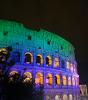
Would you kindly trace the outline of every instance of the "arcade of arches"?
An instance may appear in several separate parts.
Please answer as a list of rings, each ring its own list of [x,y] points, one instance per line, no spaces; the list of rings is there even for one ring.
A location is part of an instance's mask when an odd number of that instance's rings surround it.
[[[46,65],[47,66],[52,66],[53,65],[55,67],[60,67],[65,68],[65,64],[66,65],[66,69],[72,71],[70,72],[74,72],[77,73],[77,69],[75,64],[70,62],[71,61],[66,61],[66,62],[63,60],[62,59],[60,64],[60,59],[57,57],[55,57],[53,61],[52,57],[49,55],[48,56],[47,55],[45,59]],[[32,64],[34,59],[33,60],[33,56],[31,52],[26,52],[25,55],[24,62],[27,64]],[[42,55],[43,54],[39,54],[36,56],[36,60],[35,60],[37,65],[42,65],[44,63],[43,60],[44,59]],[[61,67],[60,65],[61,63]]]
[[[54,100],[77,100],[72,98],[76,98],[72,96],[74,95],[70,94],[59,94],[55,95],[55,97],[53,99]],[[46,100],[52,100],[52,98],[52,96],[47,95],[46,98]]]
[[[51,84],[56,83],[54,84],[58,86],[59,85],[67,86],[66,85],[70,86],[73,85],[74,86],[78,86],[78,83],[77,78],[73,77],[72,78],[69,76],[67,77],[66,75],[62,75],[62,76],[59,74],[55,74],[55,76],[51,76],[53,75],[51,73],[47,73],[45,78],[45,82],[44,81],[44,76],[42,72],[37,72],[35,76],[35,83],[41,85],[45,83],[46,83],[48,85],[53,85]],[[25,73],[24,71],[22,78],[23,76],[23,83],[27,83],[32,81],[32,73],[28,71],[26,71]],[[12,81],[14,79],[18,79],[19,77],[19,72],[15,71],[11,71],[9,74],[9,80]],[[61,81],[62,78],[62,83]]]

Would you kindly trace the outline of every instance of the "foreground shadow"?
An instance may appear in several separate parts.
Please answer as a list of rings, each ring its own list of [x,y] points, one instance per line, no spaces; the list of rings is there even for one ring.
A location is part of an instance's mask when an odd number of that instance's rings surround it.
[[[1,99],[2,97],[2,100],[43,100],[43,94],[44,94],[43,90],[43,86],[39,86],[37,89],[35,86],[33,83],[33,82],[29,84],[24,84],[20,82],[14,83],[10,83],[6,82],[4,83],[3,84],[2,95]]]

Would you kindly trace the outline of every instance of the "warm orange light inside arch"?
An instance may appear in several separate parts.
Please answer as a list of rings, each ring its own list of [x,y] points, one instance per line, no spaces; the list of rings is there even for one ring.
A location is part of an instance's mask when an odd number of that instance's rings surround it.
[[[36,63],[39,64],[43,64],[43,58],[41,54],[39,54],[36,56],[40,58],[36,58]],[[38,60],[40,61],[37,61]]]
[[[36,73],[35,83],[38,84],[42,85],[43,83],[43,74],[41,72],[37,72],[39,73]]]
[[[66,76],[64,74],[62,77],[63,84],[65,87],[66,83]]]
[[[13,76],[19,73],[16,71],[11,71],[9,74],[9,76]]]
[[[24,75],[24,77],[31,78],[32,78],[32,74],[29,72],[25,72]]]
[[[55,74],[57,75],[55,75],[55,79],[56,83],[55,81],[56,85],[60,85],[60,75]]]
[[[46,64],[47,66],[51,66],[52,64],[52,60],[50,56],[47,56],[46,59]]]
[[[73,71],[73,65],[74,64],[70,63],[70,69],[72,73]]]
[[[26,52],[25,55],[25,62],[28,63],[28,64],[33,62],[33,57],[32,53],[28,52]]]
[[[4,52],[2,53],[7,54],[7,52],[6,48],[0,48],[0,52]]]
[[[9,74],[9,82],[13,82],[15,80],[13,79],[18,79],[19,77],[19,73],[16,71],[11,71]]]
[[[25,72],[23,76],[23,80],[24,84],[26,82],[31,82],[32,80],[32,74],[29,72]]]
[[[60,59],[56,58],[54,60],[54,67],[59,67],[59,60]]]
[[[46,82],[48,85],[52,85],[53,81],[52,76],[52,74],[48,73],[46,77]]]
[[[71,77],[68,77],[68,84],[70,87],[71,83]]]

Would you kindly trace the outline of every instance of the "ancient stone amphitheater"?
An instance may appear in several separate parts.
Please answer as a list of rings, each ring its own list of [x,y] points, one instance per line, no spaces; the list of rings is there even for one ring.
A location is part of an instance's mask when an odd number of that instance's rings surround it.
[[[34,30],[32,30],[27,28],[22,24],[13,21],[1,20],[0,21],[0,50],[4,50],[5,47],[11,46],[13,49],[11,53],[12,57],[13,56],[16,63],[15,65],[10,68],[8,73],[9,79],[9,81],[13,81],[14,75],[20,75],[20,77],[23,77],[23,80],[22,80],[24,83],[29,82],[33,79],[35,80],[36,85],[44,85],[44,95],[45,95],[44,99],[47,100],[78,100],[79,98],[79,76],[77,72],[77,63],[75,57],[74,48],[72,44],[61,37],[55,34],[56,33],[49,32],[43,29],[38,30],[40,31]]]

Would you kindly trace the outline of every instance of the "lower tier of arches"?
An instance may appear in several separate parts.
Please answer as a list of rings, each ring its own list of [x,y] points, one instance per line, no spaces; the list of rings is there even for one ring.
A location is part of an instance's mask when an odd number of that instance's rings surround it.
[[[61,88],[65,87],[66,88],[70,88],[79,87],[79,77],[76,76],[78,75],[73,74],[60,70],[49,69],[35,68],[21,68],[24,66],[20,66],[20,69],[19,66],[15,66],[17,67],[14,67],[10,70],[8,74],[9,78],[10,81],[14,81],[14,79],[19,80],[19,78],[21,79],[22,77],[22,81],[25,83],[28,82],[32,82],[30,81],[34,80],[36,84],[43,85],[44,85],[44,88]]]
[[[54,89],[45,89],[44,92],[45,90],[44,100],[80,100],[80,98],[79,89],[72,90],[70,89],[66,90],[68,89],[58,89],[60,90]]]

